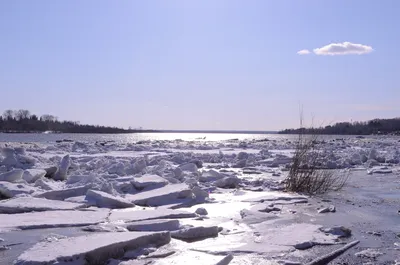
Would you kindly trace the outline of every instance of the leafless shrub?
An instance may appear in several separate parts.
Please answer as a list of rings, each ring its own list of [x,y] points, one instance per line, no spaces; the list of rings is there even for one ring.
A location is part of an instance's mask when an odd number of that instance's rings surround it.
[[[304,193],[312,195],[325,193],[331,191],[336,191],[342,189],[348,178],[348,174],[335,170],[329,170],[321,168],[320,148],[319,147],[320,143],[318,140],[318,135],[306,135],[300,130],[299,136],[297,141],[293,158],[285,183],[287,191]],[[300,121],[301,129],[303,124],[301,114]]]

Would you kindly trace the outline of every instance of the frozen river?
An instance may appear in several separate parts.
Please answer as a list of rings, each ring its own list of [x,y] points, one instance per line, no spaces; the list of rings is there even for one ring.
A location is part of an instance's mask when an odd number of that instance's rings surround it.
[[[349,181],[342,191],[314,197],[284,192],[284,183],[296,144],[297,136],[272,134],[186,134],[159,133],[153,134],[101,135],[73,134],[0,134],[0,239],[0,264],[110,264],[116,265],[155,264],[218,264],[266,264],[304,264],[353,240],[360,240],[360,244],[331,264],[395,264],[399,251],[398,205],[400,205],[400,141],[395,137],[320,136],[318,147],[321,167],[350,175]]]

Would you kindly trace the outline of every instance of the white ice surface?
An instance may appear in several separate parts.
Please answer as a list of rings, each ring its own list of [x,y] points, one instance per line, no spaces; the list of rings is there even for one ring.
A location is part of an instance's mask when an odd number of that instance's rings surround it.
[[[135,205],[127,200],[121,197],[114,196],[105,192],[93,190],[88,190],[85,198],[89,203],[95,205],[100,208],[110,208],[114,209],[127,208],[134,207]]]
[[[110,258],[123,257],[126,251],[145,247],[151,245],[162,245],[167,244],[170,240],[170,236],[168,232],[124,232],[120,233],[102,233],[62,239],[54,242],[40,242],[19,256],[14,265],[40,265],[63,264],[79,265],[94,264],[104,264]]]
[[[40,198],[24,197],[15,198],[4,201],[0,201],[0,213],[12,214],[16,213],[33,212],[49,211],[66,210],[72,210],[84,207],[82,204],[61,201],[57,201]]]
[[[6,231],[20,229],[24,230],[25,229],[50,228],[55,227],[70,227],[97,224],[105,221],[110,211],[106,210],[97,209],[95,210],[89,210],[71,211],[67,210],[63,211],[53,211],[37,212],[14,214],[0,214],[0,231]]]
[[[148,191],[138,193],[134,195],[127,195],[126,198],[131,201],[138,205],[145,206],[157,206],[171,204],[179,202],[180,199],[184,199],[192,196],[192,192],[188,185],[184,184],[171,184],[164,187]]]
[[[85,186],[80,186],[69,188],[62,189],[58,190],[53,190],[41,193],[36,194],[35,196],[41,198],[46,198],[52,200],[64,200],[71,197],[86,195],[87,191],[91,188],[90,184]]]

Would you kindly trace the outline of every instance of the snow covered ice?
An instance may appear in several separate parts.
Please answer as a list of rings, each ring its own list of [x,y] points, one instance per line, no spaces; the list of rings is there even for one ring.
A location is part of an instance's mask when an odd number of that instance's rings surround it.
[[[89,259],[94,264],[148,264],[186,264],[190,261],[195,264],[277,264],[284,259],[302,263],[316,256],[313,251],[323,251],[360,235],[355,225],[361,218],[376,224],[379,217],[366,216],[363,200],[349,198],[338,200],[334,197],[321,199],[283,192],[283,184],[295,147],[295,138],[279,137],[273,140],[251,139],[211,141],[201,140],[148,140],[137,142],[122,141],[99,144],[94,141],[62,141],[58,143],[9,143],[2,148],[0,160],[0,236],[4,240],[0,245],[8,246],[1,264],[61,264],[85,264]],[[385,182],[387,178],[396,179],[400,171],[400,144],[394,137],[364,138],[348,137],[344,139],[329,137],[321,144],[320,156],[322,168],[350,171],[366,181]],[[67,235],[50,242],[24,240],[24,234],[36,233],[46,236],[52,228]],[[395,201],[399,199],[393,191],[382,200]],[[352,259],[370,257],[365,254],[353,255]],[[367,189],[378,188],[371,185]]]
[[[60,264],[69,262],[75,265],[96,264],[102,264],[106,263],[108,259],[113,258],[123,257],[126,251],[139,248],[153,245],[158,246],[164,245],[170,241],[170,235],[166,232],[151,233],[141,232],[123,232],[119,233],[114,233],[106,234],[102,233],[76,237],[61,239],[55,242],[46,242],[38,243],[19,257],[15,263],[16,265],[43,264]]]
[[[33,212],[49,211],[66,210],[73,210],[85,207],[84,205],[76,203],[62,201],[54,203],[55,201],[46,199],[27,197],[18,197],[20,198],[15,198],[7,200],[0,201],[0,213],[12,214],[16,213]]]

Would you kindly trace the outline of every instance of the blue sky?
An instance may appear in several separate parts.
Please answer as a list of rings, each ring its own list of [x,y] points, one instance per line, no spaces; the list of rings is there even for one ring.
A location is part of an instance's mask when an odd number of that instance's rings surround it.
[[[84,123],[164,129],[222,129],[275,130],[298,125],[299,104],[303,106],[306,121],[327,125],[333,122],[400,116],[400,56],[399,52],[400,30],[400,0],[373,1],[347,0],[326,1],[262,0],[241,1],[229,0],[112,1],[94,0],[81,1],[77,0],[59,1],[46,0],[26,1],[0,1],[0,89],[2,97],[2,109],[28,109],[37,114],[50,113],[67,120],[78,120]],[[299,55],[298,51],[308,50],[309,54]]]

